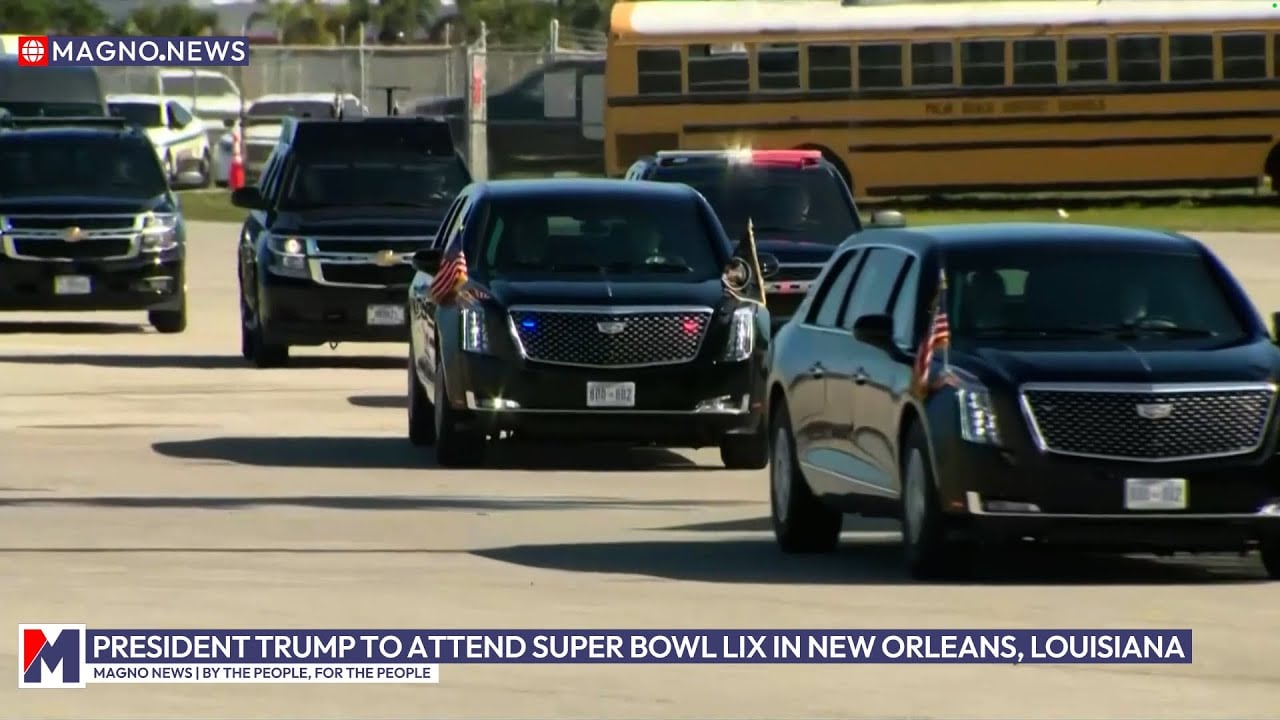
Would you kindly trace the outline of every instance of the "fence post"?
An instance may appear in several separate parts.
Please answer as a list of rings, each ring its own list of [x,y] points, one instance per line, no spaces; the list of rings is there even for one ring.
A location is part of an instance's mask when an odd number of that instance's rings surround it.
[[[487,127],[487,31],[484,23],[480,23],[480,38],[467,50],[467,64],[469,81],[466,88],[468,101],[466,107],[468,146],[467,159],[473,179],[479,181],[488,180]]]
[[[369,106],[368,89],[368,82],[366,62],[366,30],[364,22],[358,25],[359,38],[357,50],[358,54],[359,90],[359,96],[361,101],[366,107]]]
[[[548,53],[549,57],[553,60],[557,54],[560,47],[560,25],[558,19],[553,18],[550,22],[549,34]]]

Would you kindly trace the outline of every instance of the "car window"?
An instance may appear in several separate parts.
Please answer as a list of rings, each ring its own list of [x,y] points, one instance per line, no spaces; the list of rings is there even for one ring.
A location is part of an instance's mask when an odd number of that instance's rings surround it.
[[[171,118],[176,122],[179,127],[184,127],[192,122],[193,116],[179,103],[171,102],[168,109]]]
[[[155,103],[127,102],[113,102],[108,105],[113,116],[124,118],[127,122],[146,128],[162,127],[164,125],[160,105]]]
[[[758,240],[772,238],[837,245],[859,230],[858,218],[843,180],[827,167],[804,169],[792,167],[731,164],[715,166],[678,165],[658,168],[651,179],[663,182],[681,182],[694,187],[709,201],[732,241],[739,241],[744,236],[748,221],[752,221]]]
[[[1225,290],[1228,279],[1197,250],[1121,247],[1083,250],[1065,242],[994,250],[963,249],[950,251],[947,258],[948,310],[957,343],[976,336],[989,337],[1009,328],[1103,328],[1140,322],[1150,327],[1175,326],[1205,330],[1219,339],[1236,339],[1246,335],[1245,309],[1236,306]],[[1169,336],[1156,334],[1156,340]]]
[[[402,152],[383,152],[359,153],[350,149],[344,152],[297,158],[285,180],[282,208],[299,209],[346,205],[410,205],[444,209],[468,183],[461,163],[453,157],[429,157],[418,153]]]
[[[723,267],[723,252],[717,249],[723,242],[711,216],[694,196],[673,197],[634,193],[602,195],[568,192],[524,197],[497,197],[488,203],[484,227],[478,235],[486,245],[480,249],[483,271],[494,277],[515,277],[551,274],[606,276],[612,281],[645,280],[651,282],[659,275],[667,282],[702,282],[720,277]]]
[[[914,345],[916,323],[919,316],[919,289],[920,263],[917,259],[908,257],[906,269],[894,301],[893,317],[894,323],[894,341],[899,347],[909,348]]]
[[[261,195],[268,200],[274,199],[277,188],[277,181],[280,169],[284,163],[285,156],[283,153],[273,152],[268,161],[259,180],[258,185]]]
[[[847,252],[835,259],[823,283],[810,311],[808,322],[819,327],[835,328],[840,309],[844,303],[851,280],[860,263],[860,251],[855,249]]]
[[[887,313],[892,292],[897,283],[901,271],[909,256],[898,250],[891,248],[874,248],[869,252],[865,265],[850,296],[848,306],[841,319],[841,326],[851,329],[855,321],[865,314]]]
[[[139,139],[124,140],[105,133],[102,137],[80,138],[69,136],[24,137],[17,135],[4,138],[0,145],[0,199],[36,195],[75,195],[94,196],[111,195],[129,198],[152,197],[168,192],[168,183],[150,141]]]
[[[445,245],[446,238],[452,228],[452,224],[459,211],[468,198],[459,195],[444,216],[435,236],[433,247],[442,249]]]

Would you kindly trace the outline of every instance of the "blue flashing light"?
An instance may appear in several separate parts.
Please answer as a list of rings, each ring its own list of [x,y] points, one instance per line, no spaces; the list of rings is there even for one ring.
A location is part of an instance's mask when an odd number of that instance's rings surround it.
[[[528,330],[532,330],[536,329],[536,322],[530,319],[526,319],[521,321],[521,327]]]

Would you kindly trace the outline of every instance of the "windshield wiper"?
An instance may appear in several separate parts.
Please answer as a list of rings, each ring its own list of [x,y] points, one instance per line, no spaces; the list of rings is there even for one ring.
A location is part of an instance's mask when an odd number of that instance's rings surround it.
[[[1036,326],[991,326],[970,330],[967,334],[977,337],[984,337],[997,335],[1012,336],[1036,336],[1040,337],[1061,336],[1098,336],[1107,334],[1107,330],[1103,329],[1081,326],[1040,327]]]
[[[1202,328],[1189,327],[1181,326],[1172,321],[1142,318],[1137,320],[1108,326],[1104,330],[1122,336],[1134,337],[1144,334],[1158,334],[1182,337],[1211,337],[1218,334],[1214,331]]]

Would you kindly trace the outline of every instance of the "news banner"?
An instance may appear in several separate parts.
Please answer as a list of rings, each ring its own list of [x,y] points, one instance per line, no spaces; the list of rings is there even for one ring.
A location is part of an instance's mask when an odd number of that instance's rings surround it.
[[[1187,664],[1192,662],[1192,631],[1188,629],[889,630],[791,629],[753,630],[694,629],[390,630],[228,630],[88,629],[84,624],[19,625],[19,688],[79,688],[98,683],[439,683],[441,665],[456,664],[1074,664]]]

